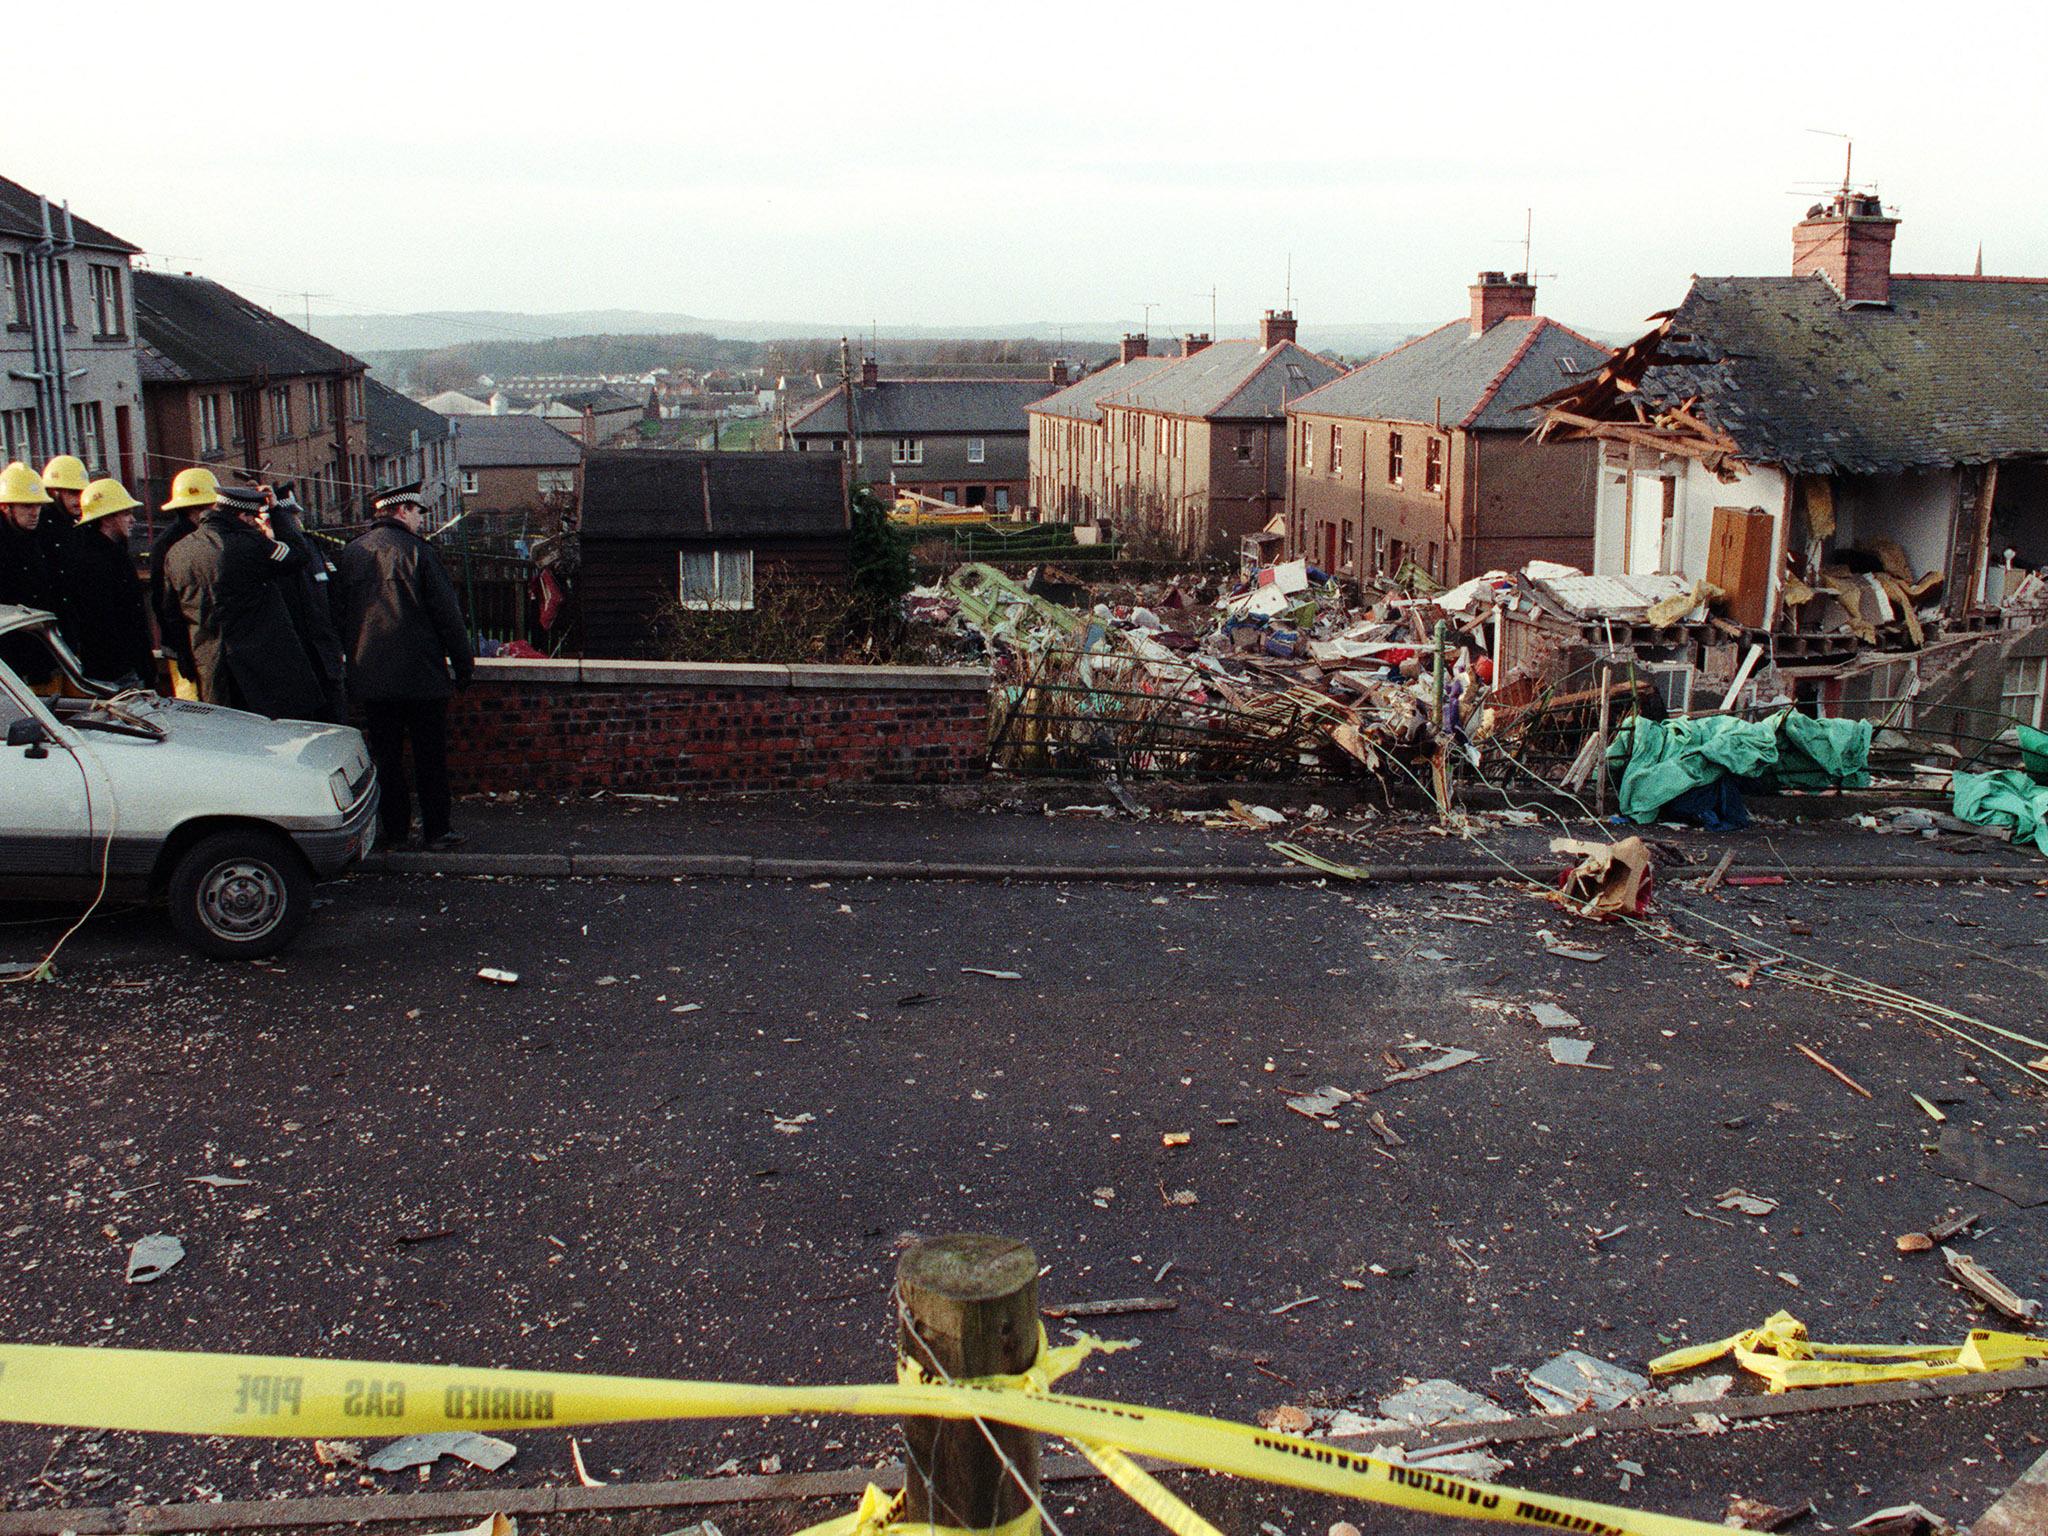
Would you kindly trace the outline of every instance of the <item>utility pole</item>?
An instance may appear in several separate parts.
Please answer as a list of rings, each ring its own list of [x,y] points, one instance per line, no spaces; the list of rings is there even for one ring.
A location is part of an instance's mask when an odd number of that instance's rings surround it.
[[[854,469],[859,442],[854,394],[855,386],[849,339],[842,336],[840,355],[845,410],[846,438],[843,471],[844,509],[844,525],[851,530],[854,487]]]

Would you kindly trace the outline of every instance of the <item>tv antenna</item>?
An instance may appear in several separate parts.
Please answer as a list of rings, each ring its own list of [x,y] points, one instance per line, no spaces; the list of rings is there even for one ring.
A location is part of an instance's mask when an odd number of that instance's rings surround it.
[[[1852,188],[1853,148],[1853,137],[1845,132],[1812,128],[1807,128],[1806,132],[1813,135],[1840,139],[1844,144],[1844,168],[1839,192],[1846,195]]]
[[[1140,306],[1143,313],[1142,328],[1142,333],[1149,338],[1150,328],[1149,315],[1152,308],[1164,306],[1157,301],[1142,302]]]
[[[1211,330],[1209,334],[1212,341],[1217,339],[1218,329],[1217,308],[1218,290],[1213,284],[1211,289],[1204,293],[1197,293],[1190,296],[1197,298],[1207,298],[1211,306]]]
[[[1522,251],[1521,274],[1532,285],[1540,280],[1554,279],[1560,275],[1555,272],[1536,272],[1533,263],[1533,207],[1525,207],[1525,232],[1518,243]]]
[[[310,300],[314,297],[319,297],[323,299],[333,299],[335,295],[328,293],[319,293],[301,290],[298,294],[302,299],[304,318],[304,328],[310,333]]]

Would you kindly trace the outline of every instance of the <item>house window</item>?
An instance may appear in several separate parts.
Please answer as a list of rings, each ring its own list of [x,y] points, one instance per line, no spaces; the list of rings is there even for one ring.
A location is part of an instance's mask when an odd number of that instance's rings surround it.
[[[104,421],[102,405],[98,402],[87,402],[72,405],[72,421],[80,457],[90,470],[104,467]]]
[[[1309,469],[1313,467],[1313,426],[1305,422],[1301,426],[1301,436],[1299,446],[1299,461],[1301,469]]]
[[[576,472],[572,469],[546,469],[538,472],[537,480],[540,493],[544,495],[559,494],[573,494],[575,490]]]
[[[125,318],[119,267],[93,263],[90,267],[96,334],[101,337],[119,337],[125,335]]]
[[[2000,712],[2010,719],[2037,729],[2042,726],[2044,685],[2048,683],[2048,657],[2020,657],[2008,662],[2001,685]]]
[[[5,309],[5,323],[10,326],[25,327],[27,323],[27,306],[24,256],[9,252],[4,259]]]
[[[325,402],[323,385],[318,381],[312,381],[307,385],[308,409],[308,433],[317,433],[323,430],[325,422]]]
[[[478,471],[465,469],[460,472],[460,489],[464,495],[474,495],[479,493],[480,487],[479,475]]]
[[[1341,473],[1343,466],[1343,434],[1341,428],[1334,424],[1330,430],[1330,438],[1328,454],[1328,465],[1331,473]]]
[[[1443,439],[1432,437],[1426,442],[1425,489],[1432,492],[1440,490],[1444,482],[1443,459]]]
[[[347,383],[346,392],[349,413],[352,418],[361,419],[365,414],[363,378],[358,375],[350,378]]]
[[[35,436],[35,411],[31,407],[0,412],[0,446],[6,460],[30,460],[36,456],[33,444]]]
[[[1253,430],[1241,428],[1237,430],[1235,449],[1236,460],[1240,463],[1249,463],[1254,461],[1256,439]]]
[[[1917,660],[1912,658],[1884,663],[1841,680],[1830,712],[1844,719],[1868,719],[1876,726],[1908,731],[1914,727],[1914,697],[1920,691]],[[2004,688],[2009,685],[2009,677],[2002,682],[2002,704]]]
[[[959,500],[959,493],[956,487],[945,487],[942,493],[943,499],[946,503],[957,505]]]
[[[752,550],[684,550],[679,553],[680,573],[679,602],[687,610],[750,611],[754,606],[754,567]]]
[[[200,446],[202,454],[209,455],[221,453],[223,445],[221,435],[220,396],[215,394],[198,396]]]
[[[994,509],[1000,512],[1008,512],[1011,506],[1010,490],[1006,487],[996,487],[993,493],[993,501]]]
[[[1371,571],[1367,574],[1378,575],[1385,573],[1388,551],[1385,530],[1375,527],[1371,531]]]
[[[244,432],[242,410],[242,400],[239,393],[231,393],[226,397],[228,402],[228,413],[229,439],[231,443],[239,445],[244,441]]]
[[[267,391],[271,437],[274,442],[286,441],[292,437],[291,403],[291,391],[288,385],[272,387]]]
[[[985,440],[980,438],[969,439],[967,455],[968,462],[972,464],[982,464],[986,462]]]
[[[1400,432],[1389,433],[1387,456],[1387,480],[1390,485],[1398,487],[1403,483],[1404,469],[1403,436]]]
[[[74,298],[70,263],[61,261],[56,267],[59,283],[62,318],[62,323],[67,330],[76,329]]]
[[[1340,569],[1348,571],[1353,570],[1355,558],[1354,533],[1353,525],[1347,521],[1341,525]]]
[[[897,438],[893,440],[891,459],[892,464],[922,464],[924,455],[922,441],[914,438]]]

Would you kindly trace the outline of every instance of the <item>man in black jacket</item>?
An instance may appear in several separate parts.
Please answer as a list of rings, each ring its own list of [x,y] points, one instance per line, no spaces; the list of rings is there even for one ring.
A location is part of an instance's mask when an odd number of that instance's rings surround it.
[[[418,535],[425,509],[418,482],[378,492],[373,499],[374,525],[340,552],[337,565],[343,603],[342,634],[350,662],[349,690],[364,706],[370,748],[382,789],[380,812],[386,843],[396,845],[410,836],[411,802],[404,775],[405,744],[410,739],[420,805],[423,843],[445,849],[465,840],[451,829],[452,805],[446,757],[448,699],[457,687],[466,686],[475,663],[454,588],[432,547]]]
[[[82,616],[72,607],[73,580],[68,566],[83,494],[89,481],[85,465],[77,456],[66,453],[50,457],[40,472],[44,490],[52,500],[45,506],[36,531],[43,544],[45,562],[54,593],[60,631],[75,653],[80,650]]]
[[[57,596],[47,560],[45,543],[37,528],[50,500],[36,472],[17,460],[0,471],[0,603],[16,604],[55,613]],[[38,636],[21,631],[0,638],[0,657],[31,687],[40,693],[54,692],[59,676],[54,660]]]
[[[127,545],[138,503],[116,479],[105,478],[90,482],[82,494],[78,522],[71,531],[64,561],[64,577],[76,630],[73,645],[88,678],[134,687],[150,687],[154,680],[154,652],[142,585]]]
[[[269,527],[277,541],[292,548],[298,557],[295,571],[280,584],[282,595],[322,695],[322,708],[316,718],[335,724],[347,724],[344,651],[336,625],[330,564],[318,541],[303,531],[300,521],[304,514],[289,484],[280,492],[267,494]]]
[[[318,719],[322,696],[279,589],[295,568],[296,554],[270,534],[260,492],[224,487],[195,530],[171,548],[165,559],[166,584],[177,600],[190,640],[200,696],[205,701],[281,718]]]

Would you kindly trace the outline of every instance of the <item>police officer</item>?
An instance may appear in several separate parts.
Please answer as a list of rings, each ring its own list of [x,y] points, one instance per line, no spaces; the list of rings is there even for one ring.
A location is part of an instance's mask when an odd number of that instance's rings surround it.
[[[201,699],[278,718],[315,719],[323,702],[279,588],[294,570],[298,556],[270,533],[263,495],[254,489],[220,488],[214,505],[203,513],[196,528],[169,550],[164,563],[168,590],[176,597],[189,638]]]
[[[41,471],[42,486],[52,499],[43,512],[38,528],[53,589],[60,630],[75,652],[80,646],[79,618],[72,604],[73,582],[68,568],[73,535],[79,519],[82,495],[88,484],[87,468],[77,456],[62,454],[50,458]]]
[[[305,533],[301,521],[305,512],[288,483],[280,491],[264,486],[271,534],[297,554],[296,570],[280,584],[280,590],[320,690],[323,703],[317,718],[332,724],[347,724],[344,652],[336,624],[331,566],[318,540]]]
[[[170,691],[174,697],[196,699],[198,671],[181,605],[169,587],[166,567],[169,551],[194,531],[201,516],[217,502],[220,487],[212,471],[196,466],[180,471],[173,480],[170,497],[162,509],[175,514],[157,535],[149,551],[150,611],[156,622],[168,667]]]
[[[154,677],[154,652],[142,585],[129,552],[128,540],[139,504],[116,479],[104,478],[90,482],[82,495],[79,518],[66,551],[66,578],[77,631],[73,644],[87,677],[131,687],[147,687]]]
[[[17,460],[0,471],[0,602],[55,612],[56,595],[42,537],[38,533],[39,522],[50,501],[36,472]],[[18,631],[0,638],[0,657],[28,684],[41,694],[55,691],[59,676],[54,659],[36,635]]]
[[[375,493],[373,526],[343,549],[337,561],[343,605],[342,631],[350,662],[349,691],[364,707],[370,749],[382,789],[380,810],[386,843],[399,844],[410,836],[411,802],[404,774],[405,745],[410,740],[420,804],[423,843],[443,849],[465,841],[451,826],[452,806],[446,757],[448,699],[457,687],[467,685],[474,661],[454,588],[432,547],[419,534],[425,507],[418,482]]]

